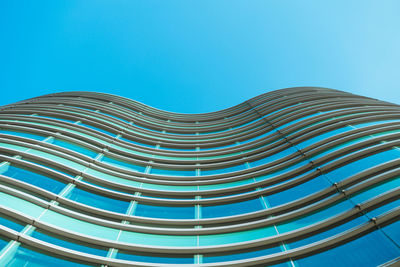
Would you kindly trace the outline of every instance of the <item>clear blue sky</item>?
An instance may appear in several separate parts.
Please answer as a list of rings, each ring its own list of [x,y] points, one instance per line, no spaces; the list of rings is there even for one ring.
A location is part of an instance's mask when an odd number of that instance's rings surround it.
[[[122,95],[164,110],[189,113],[213,111],[234,105],[264,92],[292,86],[319,86],[339,89],[378,98],[400,104],[400,0],[361,1],[337,0],[333,1],[237,0],[158,0],[123,0],[60,0],[36,1],[0,0],[0,105],[47,93],[76,90],[98,91]]]

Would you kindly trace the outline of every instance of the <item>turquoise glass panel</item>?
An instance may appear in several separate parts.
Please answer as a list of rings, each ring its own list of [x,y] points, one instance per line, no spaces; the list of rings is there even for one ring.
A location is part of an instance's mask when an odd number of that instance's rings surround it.
[[[382,121],[377,121],[367,122],[355,124],[353,126],[357,128],[368,127],[366,126],[375,125],[386,123],[395,122],[399,122],[400,120],[380,120]]]
[[[67,119],[60,118],[47,116],[39,115],[34,115],[34,117],[47,118],[55,120],[58,120],[64,122],[74,123],[75,121]]]
[[[253,177],[248,179],[240,180],[232,182],[216,184],[204,185],[199,185],[198,188],[199,191],[204,190],[208,190],[225,188],[238,186],[253,183],[254,181]]]
[[[288,249],[292,249],[311,244],[315,242],[317,242],[326,238],[332,237],[335,235],[340,234],[346,231],[355,227],[357,227],[364,223],[368,222],[368,218],[364,217],[366,216],[361,216],[347,222],[343,223],[338,226],[331,229],[325,230],[321,232],[307,237],[303,237],[303,239],[288,243],[286,241],[286,245]]]
[[[154,218],[175,219],[194,219],[195,214],[195,210],[194,206],[184,207],[161,206],[155,206],[142,204],[138,203],[135,210],[134,215],[138,216]]]
[[[345,201],[340,202],[323,209],[321,209],[313,213],[290,221],[286,223],[278,224],[277,227],[279,233],[289,232],[290,231],[297,230],[303,227],[318,223],[323,220],[328,219],[353,208],[354,204],[347,200],[343,200]]]
[[[245,164],[239,164],[241,165],[237,165],[225,168],[209,170],[205,169],[201,169],[201,175],[209,175],[220,174],[232,172],[243,170],[247,168]]]
[[[56,212],[51,210],[46,210],[42,216],[41,216],[39,220],[53,225],[59,227],[84,235],[94,236],[95,237],[112,240],[116,240],[120,230],[99,225],[81,220],[70,217]]]
[[[341,167],[326,174],[333,182],[338,182],[358,173],[367,169],[386,162],[396,159],[400,158],[400,151],[393,149],[389,150],[363,158],[354,162],[349,163]]]
[[[367,188],[361,192],[358,193],[351,196],[352,201],[357,204],[361,203],[368,200],[378,196],[379,195],[398,187],[400,187],[400,177],[396,177],[398,178],[391,179]]]
[[[282,166],[282,168],[277,170],[278,171],[271,172],[267,174],[262,176],[256,177],[255,178],[256,181],[262,181],[266,180],[271,179],[279,175],[289,172],[293,170],[296,170],[306,165],[307,165],[311,164],[308,162],[310,161],[304,160],[301,158],[296,158],[301,160],[300,161],[300,162],[293,164],[289,166],[285,167]],[[283,163],[280,164],[276,166],[279,166],[285,164]]]
[[[196,171],[194,170],[180,170],[164,169],[160,169],[152,167],[150,173],[153,174],[157,174],[171,176],[194,176],[196,175]]]
[[[122,118],[109,114],[110,113],[98,112],[101,114],[112,117],[113,118],[120,120],[127,123],[128,121]]]
[[[173,148],[161,147],[158,149],[162,150],[175,151],[194,151],[197,149],[195,148]]]
[[[267,200],[271,207],[283,205],[289,202],[294,201],[315,193],[331,186],[332,186],[326,179],[326,178],[322,176],[318,176],[306,182],[286,190],[270,195],[266,196]]]
[[[270,135],[274,134],[276,132],[273,130],[271,130],[252,138],[240,141],[242,142],[240,143],[248,143],[255,140],[261,139]]]
[[[39,252],[29,247],[19,246],[15,252],[15,253],[4,266],[9,267],[14,267],[27,266],[31,267],[48,266],[59,266],[57,267],[66,266],[91,266],[55,257],[55,255],[53,256],[48,255],[43,252]]]
[[[397,199],[384,205],[380,207],[370,211],[365,214],[370,218],[377,217],[384,214],[385,213],[389,212],[394,209],[400,207],[400,199]]]
[[[106,256],[108,252],[108,248],[99,249],[101,248],[99,247],[95,247],[92,245],[83,243],[83,242],[56,235],[52,233],[41,230],[36,230],[30,235],[33,237],[39,239],[48,243],[56,245],[62,247],[90,254],[101,256]]]
[[[36,140],[40,140],[40,141],[45,139],[45,136],[43,136],[35,134],[22,132],[6,130],[2,129],[1,131],[0,129],[0,133],[5,134],[17,136],[24,137]]]
[[[120,213],[125,213],[129,205],[130,201],[125,201],[119,200],[93,193],[92,192],[80,189],[80,188],[75,187],[65,196],[74,201],[91,206],[98,208],[107,210]]]
[[[127,139],[123,137],[122,137],[119,139],[130,143],[140,145],[138,146],[143,146],[153,148],[156,146],[144,143],[137,142],[129,139]]]
[[[197,187],[196,185],[190,186],[179,186],[169,185],[151,184],[143,183],[141,187],[142,188],[146,188],[150,189],[161,190],[166,191],[164,190],[171,191],[197,191]]]
[[[118,240],[121,242],[125,242],[135,244],[158,246],[174,247],[187,246],[185,247],[193,246],[197,246],[197,236],[190,236],[168,235],[161,235],[141,233],[136,232],[122,231]]]
[[[209,218],[229,216],[248,213],[264,209],[260,199],[256,197],[256,199],[233,203],[223,205],[211,206],[202,206],[201,208],[201,212],[202,218]]]
[[[326,139],[330,137],[334,136],[338,134],[352,130],[354,130],[355,129],[350,126],[345,126],[345,127],[337,129],[324,133],[318,133],[318,135],[302,142],[298,144],[296,144],[296,147],[303,149],[309,146]]]
[[[220,245],[234,243],[248,241],[268,237],[276,235],[276,229],[272,226],[271,226],[250,230],[238,232],[210,235],[199,235],[199,245],[201,246],[216,245]]]
[[[38,217],[45,209],[37,205],[30,202],[11,195],[1,192],[0,193],[1,204],[6,207],[13,210],[17,211],[34,218]]]
[[[296,261],[299,267],[306,266],[304,267],[337,266],[353,266],[374,267],[384,263],[397,257],[400,255],[400,249],[393,244],[390,240],[379,231],[375,231],[345,244],[318,254],[313,255]]]
[[[24,228],[26,224],[22,222],[15,220],[15,219],[8,216],[4,214],[0,214],[0,225],[7,227],[16,231],[19,232]]]
[[[140,172],[144,172],[144,171],[146,167],[144,166],[142,166],[131,163],[126,162],[112,158],[105,156],[104,156],[101,161],[117,167],[119,167],[132,170],[133,171]]]
[[[27,183],[41,188],[54,193],[57,194],[65,187],[66,183],[59,181],[54,178],[53,179],[38,173],[10,165],[7,170],[7,171],[2,174]]]
[[[380,229],[388,236],[399,246],[400,246],[400,221],[397,221],[393,223],[382,228]]]
[[[194,256],[192,255],[178,255],[178,256],[171,254],[162,256],[159,254],[155,255],[143,253],[137,253],[133,254],[133,253],[127,251],[123,251],[119,250],[116,256],[117,259],[139,262],[161,263],[170,264],[193,264],[194,262]]]
[[[261,165],[270,163],[276,160],[279,160],[285,157],[286,156],[296,153],[297,151],[295,148],[291,147],[289,147],[289,148],[264,158],[254,161],[253,161],[249,163],[251,167],[255,167]]]
[[[110,136],[110,137],[114,137],[116,134],[110,132],[99,128],[97,127],[82,123],[79,124],[79,125],[95,130],[106,134]]]
[[[0,237],[0,251],[5,247],[6,247],[9,242],[9,240],[1,236]]]
[[[257,250],[252,250],[245,252],[238,251],[234,254],[209,254],[203,255],[203,263],[223,262],[228,261],[240,260],[252,258],[256,257],[265,256],[276,253],[282,252],[282,248],[279,246],[274,246],[276,247],[271,247],[263,249]]]
[[[91,175],[102,180],[108,181],[124,185],[140,187],[141,182],[129,180],[105,173],[93,169],[87,168],[84,173]]]
[[[52,144],[65,148],[69,149],[71,150],[82,154],[93,158],[94,157],[99,153],[96,152],[81,146],[65,141],[57,139],[52,140]]]

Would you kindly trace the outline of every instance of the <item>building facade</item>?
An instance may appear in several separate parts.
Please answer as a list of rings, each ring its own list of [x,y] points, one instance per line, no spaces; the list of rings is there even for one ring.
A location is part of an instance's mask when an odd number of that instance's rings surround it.
[[[227,109],[203,114],[179,114],[156,109],[132,100],[108,94],[84,92],[69,92],[46,95],[1,107],[0,122],[0,266],[158,266],[163,265],[242,266],[373,266],[400,263],[400,106],[331,89],[304,87],[278,90],[264,94]]]

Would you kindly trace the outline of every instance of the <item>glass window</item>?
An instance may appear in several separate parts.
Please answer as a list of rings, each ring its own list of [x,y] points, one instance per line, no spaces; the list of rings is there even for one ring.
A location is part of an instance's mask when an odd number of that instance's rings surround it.
[[[5,134],[11,135],[24,137],[36,140],[40,140],[40,141],[45,139],[45,137],[40,135],[29,133],[15,131],[2,129],[1,131],[0,129],[0,133]]]
[[[201,208],[201,212],[202,218],[211,218],[229,216],[248,213],[264,209],[260,199],[256,197],[256,199],[233,203],[223,205],[211,206],[202,206]]]
[[[246,169],[246,165],[245,164],[241,164],[239,165],[231,166],[226,168],[216,169],[209,170],[205,169],[201,169],[201,175],[208,175],[221,174],[226,173],[243,170]]]
[[[11,267],[30,266],[34,267],[45,266],[90,266],[84,264],[66,260],[67,259],[56,258],[54,252],[52,256],[48,255],[43,252],[38,252],[35,248],[27,247],[20,245],[15,252],[13,256],[8,258],[8,262],[4,266]]]
[[[373,266],[377,266],[395,258],[400,255],[400,250],[386,237],[379,231],[375,231],[345,244],[328,250],[302,259],[296,260],[296,262],[300,267],[304,266],[308,267],[319,266],[366,266],[364,267]]]
[[[174,247],[181,246],[197,246],[197,236],[170,235],[161,235],[142,233],[127,231],[121,231],[119,239],[120,242],[126,242],[145,245],[160,246]]]
[[[7,170],[7,171],[2,174],[27,183],[41,188],[54,193],[57,194],[64,188],[66,184],[55,179],[50,178],[41,174],[24,169],[10,165]]]
[[[82,123],[78,124],[80,125],[94,130],[107,134],[105,135],[109,135],[110,137],[114,137],[116,134],[110,132],[102,129],[98,128],[97,127]]]
[[[77,219],[55,212],[51,210],[46,210],[40,218],[40,221],[59,227],[63,228],[67,230],[82,234],[82,235],[86,235],[112,240],[116,240],[120,230],[113,228],[103,226],[81,220]]]
[[[347,164],[326,174],[329,178],[335,182],[338,182],[358,173],[365,170],[383,163],[396,159],[400,158],[400,151],[393,149],[376,154],[361,159]]]
[[[177,219],[194,219],[195,211],[195,210],[194,206],[184,207],[161,206],[155,206],[142,204],[138,203],[136,207],[134,215],[138,216],[154,218]]]
[[[0,225],[7,227],[16,231],[19,232],[25,227],[26,223],[21,222],[16,220],[15,219],[8,216],[4,214],[0,214]]]
[[[65,141],[57,139],[52,140],[52,144],[65,148],[69,149],[73,151],[77,152],[90,157],[95,157],[98,153],[91,150],[82,146]]]
[[[304,183],[302,183],[296,186],[286,190],[270,195],[266,196],[267,200],[271,207],[282,205],[292,201],[294,201],[315,193],[320,191],[331,186],[331,184],[322,176],[318,176]]]
[[[354,227],[356,227],[368,221],[368,218],[365,216],[361,216],[347,222],[343,223],[338,226],[331,229],[325,230],[319,233],[310,236],[310,234],[309,233],[307,237],[303,237],[304,239],[299,240],[291,242],[292,243],[285,243],[288,248],[288,249],[292,249],[307,245],[324,239],[344,232]]]
[[[381,228],[383,232],[387,235],[399,246],[400,244],[400,221],[398,221],[393,223],[389,225],[388,225],[383,228]]]
[[[326,208],[320,209],[315,212],[299,218],[294,219],[288,222],[277,225],[277,228],[280,234],[281,233],[287,232],[299,229],[303,227],[311,225],[332,217],[336,215],[344,212],[353,208],[354,204],[347,200],[341,202],[337,202]]]
[[[74,250],[95,255],[103,256],[107,256],[108,250],[108,248],[104,248],[96,247],[92,245],[84,243],[81,241],[71,239],[61,236],[42,230],[36,230],[30,235],[33,237],[39,239],[48,243]]]
[[[276,247],[272,247],[256,250],[250,250],[240,251],[233,254],[213,254],[203,255],[203,263],[208,263],[219,262],[230,261],[239,260],[269,255],[272,254],[282,252],[282,248],[279,246],[274,246]]]
[[[238,232],[220,234],[208,235],[199,235],[199,245],[201,246],[216,245],[220,245],[241,242],[248,241],[267,237],[276,235],[277,233],[274,226],[268,226],[266,227]]]
[[[0,237],[0,251],[5,247],[6,247],[9,242],[9,240],[1,236]]]
[[[125,213],[128,207],[130,202],[126,201],[119,200],[97,194],[75,187],[70,191],[66,197],[74,201],[91,206],[115,212],[121,213]]]
[[[366,201],[373,198],[377,197],[377,196],[393,189],[400,186],[400,177],[398,177],[393,179],[387,180],[378,184],[376,184],[363,190],[363,191],[353,195],[351,197],[354,203],[358,204]]]
[[[140,146],[146,146],[144,147],[154,148],[155,146],[150,144],[142,143],[134,141],[133,140],[127,139],[123,137],[122,137],[119,139],[130,143],[136,144]]]
[[[196,175],[196,171],[194,170],[180,170],[164,169],[160,169],[152,167],[150,173],[153,174],[158,174],[170,176],[194,176]]]
[[[161,263],[178,264],[193,264],[194,262],[194,256],[192,255],[179,255],[171,254],[167,255],[159,254],[141,253],[137,252],[136,251],[134,255],[132,252],[124,251],[119,250],[116,256],[117,259],[139,262]]]
[[[128,169],[138,172],[144,172],[145,168],[146,168],[145,166],[137,165],[133,163],[130,163],[116,159],[105,156],[101,159],[101,161],[117,167]]]
[[[295,148],[291,147],[289,147],[289,148],[274,154],[258,160],[251,162],[250,161],[250,166],[253,167],[265,164],[267,164],[276,160],[278,160],[283,158],[286,156],[296,153],[297,151]]]
[[[380,207],[370,211],[366,213],[369,218],[376,217],[381,215],[387,212],[388,212],[393,209],[400,207],[400,199],[397,199],[397,200],[387,203],[384,205]]]

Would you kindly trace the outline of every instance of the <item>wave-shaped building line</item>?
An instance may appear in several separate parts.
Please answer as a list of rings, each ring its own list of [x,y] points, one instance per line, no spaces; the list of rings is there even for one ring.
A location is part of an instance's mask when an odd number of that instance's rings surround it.
[[[45,95],[0,107],[0,266],[35,266],[52,264],[56,266],[191,266],[359,266],[396,265],[400,259],[400,106],[393,104],[332,89],[299,86],[266,93],[224,110],[200,114],[186,114],[163,111],[129,99],[109,94],[89,92],[67,92]]]

